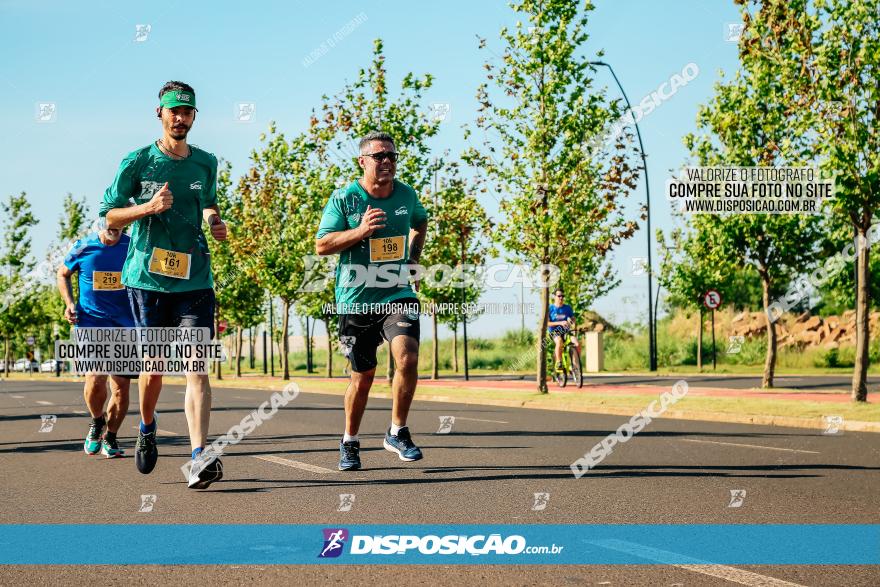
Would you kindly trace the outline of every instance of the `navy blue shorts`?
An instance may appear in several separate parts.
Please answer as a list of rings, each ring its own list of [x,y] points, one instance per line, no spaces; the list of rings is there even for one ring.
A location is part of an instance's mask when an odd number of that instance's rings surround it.
[[[214,289],[203,289],[184,292],[164,292],[126,287],[136,327],[172,327],[209,328],[212,340],[214,337],[214,318],[215,298]]]

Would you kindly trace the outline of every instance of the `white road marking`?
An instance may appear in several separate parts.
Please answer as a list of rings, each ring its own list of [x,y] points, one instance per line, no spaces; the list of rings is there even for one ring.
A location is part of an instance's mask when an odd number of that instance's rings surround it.
[[[681,568],[689,571],[719,578],[750,587],[806,587],[800,584],[790,582],[738,568],[719,564],[707,564],[703,561],[668,551],[657,549],[628,541],[613,539],[608,540],[586,541],[591,544],[626,553],[650,560]]]
[[[748,444],[705,440],[697,439],[690,439],[680,438],[675,440],[702,443],[707,443],[732,446],[771,450],[812,454],[821,454],[820,452],[797,449],[782,448]]]
[[[300,469],[314,473],[327,474],[336,473],[336,471],[322,467],[288,459],[287,459],[273,455],[253,455],[255,458],[294,468]]]
[[[48,401],[44,400],[36,400],[36,404],[37,403],[41,405],[54,405],[53,402]]]
[[[11,395],[12,398],[21,399],[25,398],[23,397],[25,396],[17,395]]]
[[[502,421],[486,419],[471,418],[467,417],[456,416],[456,420],[463,420],[481,422],[493,423],[506,424],[510,423],[506,421]]]
[[[87,413],[86,411],[78,410],[73,410],[74,415],[75,414],[78,414],[83,415]]]
[[[180,436],[178,433],[157,428],[156,431],[158,435],[169,436]],[[139,429],[138,425],[134,426],[131,427],[134,429]]]

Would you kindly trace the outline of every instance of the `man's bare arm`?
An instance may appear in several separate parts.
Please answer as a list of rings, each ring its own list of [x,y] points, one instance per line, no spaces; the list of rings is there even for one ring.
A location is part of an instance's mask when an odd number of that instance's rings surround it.
[[[57,286],[65,305],[64,317],[72,324],[77,323],[76,310],[76,305],[72,293],[72,289],[70,281],[73,272],[62,263],[59,267],[57,273]]]
[[[364,231],[361,226],[355,228],[343,231],[329,233],[316,240],[316,251],[318,255],[331,255],[346,250],[366,238]]]
[[[424,221],[422,224],[410,230],[409,239],[409,257],[408,262],[413,263],[418,263],[425,243],[427,231],[427,221]]]
[[[362,217],[360,225],[351,229],[329,233],[316,240],[316,251],[318,255],[331,255],[347,249],[368,237],[372,235],[375,230],[383,228],[386,216],[383,210],[369,206]]]
[[[106,213],[107,227],[121,230],[130,224],[147,216],[163,212],[171,207],[173,203],[173,197],[167,183],[157,192],[153,196],[150,201],[143,204],[119,208],[113,208]]]

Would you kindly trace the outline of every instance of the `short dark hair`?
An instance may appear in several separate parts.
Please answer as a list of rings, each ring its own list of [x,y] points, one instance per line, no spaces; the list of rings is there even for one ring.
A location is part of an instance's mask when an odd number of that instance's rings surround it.
[[[183,90],[194,94],[195,92],[193,88],[188,84],[184,82],[178,81],[167,81],[162,87],[159,92],[158,96],[160,100],[165,93],[172,91],[178,91]]]
[[[556,288],[554,291],[554,295],[557,293],[562,293],[564,296],[564,290],[561,288]]]
[[[391,135],[382,131],[371,131],[360,140],[359,145],[359,151],[363,152],[364,148],[372,141],[378,141],[389,142],[396,147],[395,142]]]

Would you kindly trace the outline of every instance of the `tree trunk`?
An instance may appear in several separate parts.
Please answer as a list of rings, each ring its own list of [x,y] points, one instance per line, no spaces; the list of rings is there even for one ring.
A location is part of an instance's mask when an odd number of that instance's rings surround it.
[[[540,393],[548,393],[547,380],[546,357],[548,343],[548,339],[546,331],[549,317],[549,294],[550,288],[545,283],[540,293],[541,301],[540,317],[536,336],[536,340],[538,344],[537,352],[536,377],[537,388]]]
[[[432,353],[432,379],[437,381],[438,377],[439,348],[438,347],[438,325],[437,321],[436,310],[432,308],[432,324],[433,328],[432,337],[433,346]]]
[[[289,348],[288,329],[289,323],[290,301],[287,299],[282,299],[284,312],[282,322],[282,328],[281,332],[282,342],[282,351],[283,379],[288,381],[290,378],[289,363]]]
[[[236,377],[241,377],[241,359],[242,361],[241,353],[243,345],[243,328],[238,326],[236,336],[237,340],[236,345],[237,349],[236,356]]]
[[[765,362],[762,383],[762,388],[772,388],[775,368],[777,349],[777,333],[775,321],[770,320],[769,306],[771,302],[770,291],[770,281],[769,276],[765,271],[761,271],[762,289],[762,295],[765,318],[767,321],[767,345]]]
[[[869,364],[869,317],[870,291],[869,242],[867,242],[866,230],[859,228],[857,265],[858,279],[856,295],[856,342],[855,363],[852,384],[851,396],[853,401],[867,402],[867,372]]]
[[[4,356],[4,375],[8,380],[9,373],[12,367],[10,364],[10,350],[9,337],[5,335],[4,340],[5,347]]]
[[[330,318],[325,319],[325,323],[327,331],[327,350],[328,354],[327,365],[327,378],[333,378],[332,368],[333,370],[333,347],[331,338],[330,333]]]
[[[457,321],[453,323],[453,368],[455,373],[458,373],[459,369],[458,360],[458,350],[457,327],[458,324]]]
[[[697,366],[698,371],[702,371],[702,349],[703,327],[703,311],[701,306],[698,313],[697,350],[696,355]]]

